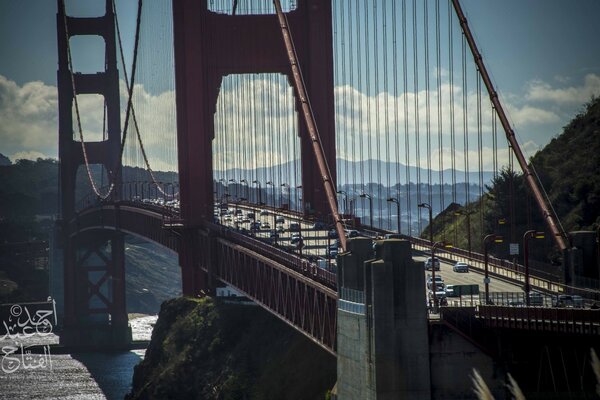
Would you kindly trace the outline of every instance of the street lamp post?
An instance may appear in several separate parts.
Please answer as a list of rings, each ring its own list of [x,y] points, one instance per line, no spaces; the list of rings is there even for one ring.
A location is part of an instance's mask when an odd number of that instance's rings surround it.
[[[369,194],[365,193],[363,193],[358,196],[362,198],[366,198],[369,200],[369,204],[370,222],[370,227],[373,227],[373,215],[372,198]]]
[[[387,199],[388,202],[395,203],[397,208],[397,222],[398,234],[402,233],[401,232],[401,222],[400,207],[400,203],[398,199],[390,197],[390,198]]]
[[[348,205],[347,206],[348,197],[347,192],[342,190],[340,190],[335,193],[340,194],[344,196],[344,213],[347,213]]]
[[[262,201],[262,189],[260,181],[256,180],[253,180],[252,184],[253,183],[257,184],[258,188],[258,193],[257,198],[258,204],[259,206],[263,204]]]
[[[422,203],[418,204],[418,208],[428,208],[430,238],[431,254],[432,276],[433,284],[435,284],[435,254],[433,238],[432,214],[432,208],[430,204],[426,203]],[[435,310],[436,308],[437,299],[435,291],[435,287],[431,286],[433,287],[433,296]]]
[[[503,243],[503,237],[495,234],[490,234],[485,237],[483,241],[484,251],[484,278],[485,296],[486,304],[490,304],[489,295],[489,285],[490,281],[489,277],[488,260],[488,254],[489,246],[492,242],[497,243]]]
[[[529,251],[528,246],[530,238],[542,239],[545,237],[544,232],[539,232],[535,230],[529,230],[524,233],[523,239],[524,257],[525,277],[525,281],[524,288],[526,299],[526,304],[528,308],[530,305],[530,299],[529,295],[530,291],[529,274]]]
[[[280,203],[282,208],[283,208],[283,201],[284,189],[287,188],[288,194],[288,209],[289,207],[289,203],[291,203],[291,195],[290,188],[289,184],[285,183],[282,183],[281,186],[283,188],[281,194],[281,199]]]
[[[296,185],[296,206],[300,212],[304,213],[304,206],[302,203],[302,197],[300,193],[300,189],[301,191],[303,187],[302,185],[298,185],[297,187]]]
[[[229,182],[232,182],[236,184],[235,187],[235,195],[236,199],[239,198],[239,195],[237,182],[236,180],[232,178],[233,179],[229,179]]]
[[[249,187],[248,183],[246,179],[241,179],[240,182],[240,184],[244,183],[246,186],[246,194],[247,195],[243,196],[247,201],[249,198]]]
[[[273,182],[271,181],[267,181],[266,184],[267,186],[271,185],[272,186],[272,190],[273,208],[272,212],[273,216],[273,228],[275,228],[276,224],[276,215],[275,210],[276,206],[275,191],[275,186]]]

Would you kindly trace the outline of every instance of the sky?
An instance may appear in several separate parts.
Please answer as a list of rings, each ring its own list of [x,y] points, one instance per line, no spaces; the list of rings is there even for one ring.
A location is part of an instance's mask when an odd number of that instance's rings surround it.
[[[583,105],[594,95],[600,95],[600,51],[595,48],[600,29],[597,18],[600,13],[600,0],[463,0],[462,4],[483,57],[508,111],[519,140],[530,155],[557,135],[573,116],[583,109]],[[56,89],[57,52],[56,47],[56,0],[0,0],[0,152],[13,160],[21,158],[57,157],[57,117],[58,107]],[[97,70],[102,66],[101,44],[94,39],[77,39],[72,41],[73,53],[83,55],[74,59],[76,68],[86,72]],[[130,0],[116,0],[127,62],[131,59],[131,51],[137,2]],[[68,13],[81,16],[102,13],[103,6],[99,0],[75,0],[66,2]],[[173,98],[172,94],[146,86],[142,98],[147,102],[148,110],[165,108],[165,113],[171,112],[159,100]],[[389,94],[365,93],[354,87],[344,87],[341,83],[336,89],[336,97],[346,93],[357,98],[359,102],[377,102],[378,98]],[[167,159],[155,169],[169,168]],[[89,126],[102,126],[90,117]],[[92,111],[97,105],[90,101],[87,108]]]

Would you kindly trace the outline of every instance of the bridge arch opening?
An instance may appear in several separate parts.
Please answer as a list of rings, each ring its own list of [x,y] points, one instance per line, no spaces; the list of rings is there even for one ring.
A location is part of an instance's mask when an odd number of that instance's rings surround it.
[[[286,75],[274,73],[263,74],[238,74],[228,75],[223,78],[216,106],[216,112],[214,117],[213,170],[214,195],[216,203],[247,203],[278,209],[303,211],[300,146],[298,120],[293,89],[290,85]]]
[[[208,6],[210,11],[220,14],[231,15],[261,15],[276,14],[275,8],[272,0],[240,0],[236,1],[226,0],[210,0]],[[289,12],[296,9],[298,0],[282,0],[281,4],[283,12]]]
[[[101,1],[89,0],[82,1],[80,0],[64,0],[66,14],[73,17],[100,17],[106,14],[106,3]]]
[[[69,46],[71,50],[73,73],[92,74],[105,71],[105,60],[106,44],[104,38],[98,35],[79,35],[73,36],[69,39]]]

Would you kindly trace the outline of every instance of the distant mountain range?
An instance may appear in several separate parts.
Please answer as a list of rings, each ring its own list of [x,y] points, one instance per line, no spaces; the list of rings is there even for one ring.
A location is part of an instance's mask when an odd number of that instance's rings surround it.
[[[337,158],[337,184],[341,186],[362,182],[367,183],[378,182],[388,187],[388,170],[389,172],[389,186],[393,186],[399,183],[404,184],[410,182],[417,183],[419,176],[422,184],[440,184],[442,179],[444,184],[452,184],[453,169],[444,169],[440,180],[440,172],[436,170],[431,170],[431,182],[428,181],[428,170],[424,168],[418,168],[414,166],[408,166],[408,172],[405,164],[393,162],[380,161],[372,159],[364,161],[348,161]],[[226,176],[230,179],[245,179],[251,183],[253,179],[260,181],[263,185],[268,181],[272,181],[297,186],[301,182],[294,182],[294,176],[301,176],[301,169],[300,162],[292,161],[272,167],[263,167],[256,170],[240,169],[229,169],[225,171],[215,171],[215,177]],[[470,184],[479,184],[479,171],[472,171],[466,175]],[[457,183],[465,183],[465,172],[460,170],[454,170],[454,176]],[[490,183],[494,175],[492,171],[482,171],[483,184]]]

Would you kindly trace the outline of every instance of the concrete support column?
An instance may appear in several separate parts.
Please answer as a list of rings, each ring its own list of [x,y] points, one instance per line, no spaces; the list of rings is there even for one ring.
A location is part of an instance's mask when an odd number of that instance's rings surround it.
[[[424,293],[424,271],[412,260],[410,242],[394,239],[378,242],[376,256],[370,239],[359,238],[348,240],[348,252],[339,256],[339,269],[340,297],[338,305],[338,381],[337,386],[339,399],[427,399],[431,398],[430,381],[428,326]]]

